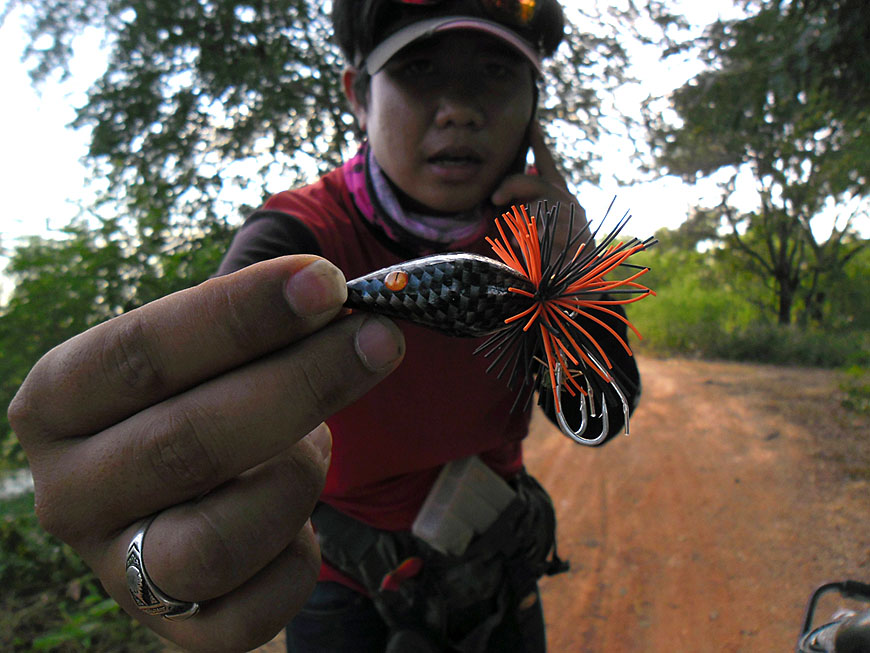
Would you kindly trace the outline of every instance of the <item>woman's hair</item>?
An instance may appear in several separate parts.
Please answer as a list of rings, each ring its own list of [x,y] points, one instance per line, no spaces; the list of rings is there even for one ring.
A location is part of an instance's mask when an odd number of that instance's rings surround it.
[[[332,22],[336,41],[350,65],[359,66],[362,60],[384,39],[399,28],[417,20],[444,15],[468,15],[492,19],[475,0],[450,0],[434,5],[403,4],[394,0],[333,0]],[[564,18],[562,9],[557,0],[542,0],[538,12],[529,28],[520,28],[510,25],[506,25],[534,46],[543,57],[551,56],[562,41],[564,34]],[[365,99],[370,77],[364,70],[359,70],[353,90],[361,101]]]

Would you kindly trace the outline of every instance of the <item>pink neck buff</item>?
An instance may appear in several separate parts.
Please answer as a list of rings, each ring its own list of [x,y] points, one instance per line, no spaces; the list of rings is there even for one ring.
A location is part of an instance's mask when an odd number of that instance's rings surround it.
[[[372,227],[381,232],[391,241],[422,255],[465,248],[483,236],[489,224],[492,212],[489,208],[481,207],[466,213],[447,215],[428,215],[403,208],[389,181],[375,159],[367,143],[363,143],[356,155],[344,164],[343,168],[347,186],[361,215]]]

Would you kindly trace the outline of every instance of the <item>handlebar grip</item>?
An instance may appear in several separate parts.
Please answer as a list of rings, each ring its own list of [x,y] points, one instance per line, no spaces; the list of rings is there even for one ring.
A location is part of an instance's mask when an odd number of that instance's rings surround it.
[[[870,611],[849,618],[837,629],[834,644],[834,651],[837,653],[867,653],[870,649]],[[870,589],[866,584],[865,588]]]
[[[841,590],[843,594],[852,597],[859,597],[864,599],[870,601],[870,584],[852,580],[847,580],[842,583]]]

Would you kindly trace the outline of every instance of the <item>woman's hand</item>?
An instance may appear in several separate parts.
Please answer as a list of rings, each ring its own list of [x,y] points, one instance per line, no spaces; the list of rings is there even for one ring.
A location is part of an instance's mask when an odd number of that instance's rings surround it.
[[[164,298],[86,331],[46,354],[32,370],[10,406],[8,417],[32,464],[37,514],[45,528],[71,544],[97,573],[106,588],[127,612],[155,631],[186,648],[204,650],[248,650],[268,640],[290,620],[313,588],[319,569],[319,553],[308,519],[321,490],[330,458],[331,436],[322,421],[366,392],[395,368],[405,351],[401,333],[389,320],[355,315],[336,320],[346,296],[345,279],[334,266],[314,256],[292,256],[264,262]],[[143,519],[156,515],[142,544],[149,576],[163,593],[180,601],[201,603],[201,611],[188,620],[175,622],[141,612],[133,602],[125,577],[127,548]]]
[[[553,251],[562,250],[570,237],[568,230],[570,205],[575,205],[575,217],[573,233],[577,233],[583,230],[587,224],[585,211],[582,206],[570,192],[564,177],[559,170],[556,162],[545,142],[540,124],[534,121],[530,133],[530,145],[535,156],[535,173],[517,174],[507,176],[493,193],[491,200],[495,206],[508,206],[512,204],[528,204],[533,212],[537,209],[538,201],[546,201],[551,209],[557,202],[561,203],[560,218]]]

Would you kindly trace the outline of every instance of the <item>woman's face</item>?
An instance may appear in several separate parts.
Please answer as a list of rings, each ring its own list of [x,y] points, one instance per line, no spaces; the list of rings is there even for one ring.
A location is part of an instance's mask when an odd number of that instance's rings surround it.
[[[471,209],[490,196],[516,159],[533,111],[533,70],[522,56],[495,38],[473,32],[453,31],[410,46],[399,52],[371,80],[367,102],[356,104],[357,117],[366,133],[376,159],[389,178],[412,199],[436,212],[457,212]]]

